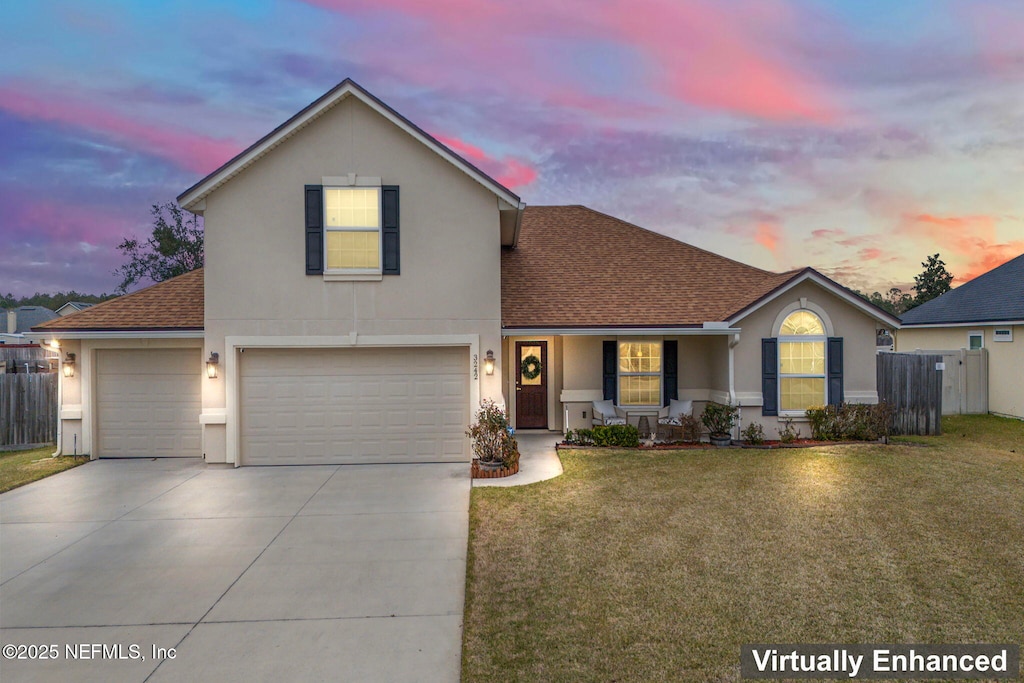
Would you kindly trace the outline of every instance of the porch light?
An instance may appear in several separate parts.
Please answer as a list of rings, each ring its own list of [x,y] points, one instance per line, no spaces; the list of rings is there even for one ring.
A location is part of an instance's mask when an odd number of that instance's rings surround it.
[[[56,339],[52,339],[48,342],[48,346],[52,349],[55,350],[59,350],[60,346],[60,342]]]
[[[63,365],[63,377],[70,378],[74,377],[75,355],[74,353],[67,353]]]
[[[495,357],[493,351],[489,349],[486,353],[484,360],[484,364],[485,374],[490,376],[494,374],[495,366]]]
[[[219,363],[219,354],[212,351],[206,365],[207,369],[207,374],[210,379],[214,379],[218,377],[218,372],[217,367]]]

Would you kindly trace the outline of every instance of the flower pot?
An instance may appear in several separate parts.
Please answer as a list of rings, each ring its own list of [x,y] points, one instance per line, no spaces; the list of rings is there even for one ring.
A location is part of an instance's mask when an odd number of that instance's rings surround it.
[[[501,469],[504,467],[504,463],[501,461],[492,462],[488,461],[478,461],[478,468],[483,471],[496,471]]]
[[[709,436],[711,444],[717,447],[723,447],[731,445],[731,437],[728,435],[716,434],[712,434]]]

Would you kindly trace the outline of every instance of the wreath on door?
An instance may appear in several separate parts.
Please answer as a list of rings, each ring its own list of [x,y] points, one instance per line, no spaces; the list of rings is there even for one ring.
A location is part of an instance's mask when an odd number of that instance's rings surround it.
[[[542,369],[541,360],[535,355],[531,354],[522,359],[520,371],[523,378],[529,380],[536,379],[540,374]]]

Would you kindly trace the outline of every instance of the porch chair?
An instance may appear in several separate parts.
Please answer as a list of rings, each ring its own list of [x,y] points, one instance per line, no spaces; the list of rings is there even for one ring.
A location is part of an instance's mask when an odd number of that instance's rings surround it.
[[[606,425],[625,425],[627,421],[626,417],[620,416],[619,412],[611,400],[604,400],[602,401],[594,401],[592,410],[593,414],[592,423],[599,426]]]
[[[681,436],[681,416],[692,416],[693,412],[693,400],[682,400],[671,399],[669,405],[663,408],[659,411],[657,435],[659,440],[678,440]]]

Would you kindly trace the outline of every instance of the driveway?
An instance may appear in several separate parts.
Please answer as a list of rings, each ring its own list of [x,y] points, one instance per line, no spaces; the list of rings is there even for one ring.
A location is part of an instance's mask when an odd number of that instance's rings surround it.
[[[455,681],[459,679],[470,483],[467,465],[442,464],[230,468],[177,459],[96,461],[0,496],[0,644],[24,645],[23,654],[38,655],[31,646],[56,646],[56,658],[48,661],[1,660],[3,681],[292,681]]]

